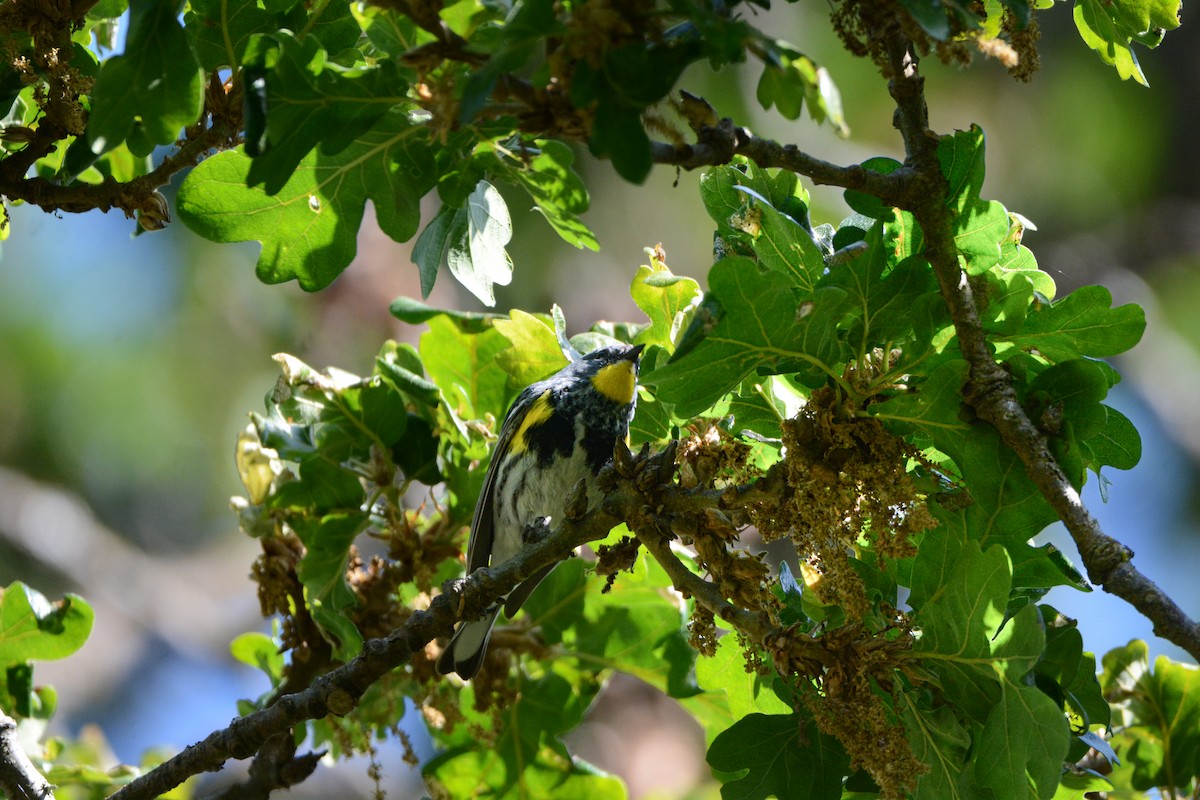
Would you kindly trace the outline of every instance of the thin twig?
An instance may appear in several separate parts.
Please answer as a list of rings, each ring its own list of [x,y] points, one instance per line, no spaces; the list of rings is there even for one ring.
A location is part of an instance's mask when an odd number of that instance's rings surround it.
[[[729,163],[735,155],[745,156],[764,168],[782,168],[810,178],[815,184],[830,185],[865,192],[893,204],[900,204],[905,189],[911,182],[911,170],[902,169],[886,174],[855,165],[844,167],[812,156],[793,144],[784,144],[755,135],[746,128],[736,126],[728,119],[723,119],[714,126],[706,126],[697,130],[698,141],[691,144],[670,144],[662,142],[651,142],[654,163],[678,166],[688,170]]]
[[[717,617],[727,622],[757,644],[764,644],[770,634],[779,632],[765,613],[748,611],[726,600],[715,584],[693,573],[675,554],[671,549],[669,540],[658,531],[652,530],[635,530],[635,535],[660,565],[670,578],[675,589],[690,597]]]

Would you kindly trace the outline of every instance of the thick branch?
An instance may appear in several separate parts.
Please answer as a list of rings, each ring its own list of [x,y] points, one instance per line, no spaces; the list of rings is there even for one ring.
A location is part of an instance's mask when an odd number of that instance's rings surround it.
[[[937,161],[938,138],[929,129],[922,81],[910,42],[898,32],[888,37],[888,50],[893,76],[889,87],[897,106],[897,124],[905,143],[909,164],[918,174],[904,206],[913,212],[921,226],[927,246],[927,254],[955,327],[959,348],[971,368],[964,394],[979,416],[994,426],[1005,443],[1021,458],[1028,475],[1072,535],[1091,581],[1125,600],[1154,624],[1154,632],[1186,650],[1200,662],[1200,626],[1188,617],[1170,597],[1132,565],[1132,551],[1105,533],[1087,510],[1051,452],[1045,437],[1029,418],[1016,395],[1009,374],[995,361],[983,330],[972,289],[959,264],[953,238],[953,221],[946,205],[946,185]]]
[[[33,133],[33,139],[23,148],[0,160],[0,196],[40,206],[44,211],[84,212],[96,209],[106,212],[114,208],[122,209],[130,218],[137,212],[142,212],[142,223],[148,229],[157,229],[168,222],[165,201],[155,190],[166,185],[175,174],[194,165],[213,149],[227,149],[235,145],[241,126],[241,97],[240,78],[235,75],[228,91],[217,73],[212,73],[206,93],[204,110],[199,121],[185,130],[179,149],[167,157],[152,171],[126,182],[119,182],[107,177],[101,184],[65,183],[37,176],[25,177],[31,166],[55,147],[58,141],[68,136],[68,131],[45,121]]]
[[[144,209],[151,194],[158,188],[166,184],[174,174],[194,165],[210,150],[228,142],[238,131],[218,123],[188,139],[179,150],[166,158],[153,171],[124,183],[108,179],[99,184],[61,184],[39,177],[26,177],[9,178],[0,183],[0,193],[11,200],[21,200],[40,207],[46,211],[80,212],[96,209],[106,212],[114,208],[123,209],[130,217],[134,211]],[[6,164],[18,156],[14,155],[5,160]]]

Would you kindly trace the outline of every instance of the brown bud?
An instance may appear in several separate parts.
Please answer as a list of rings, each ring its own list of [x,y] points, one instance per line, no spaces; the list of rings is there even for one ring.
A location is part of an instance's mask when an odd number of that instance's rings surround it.
[[[159,191],[155,190],[150,195],[147,200],[139,210],[139,223],[142,228],[147,231],[163,230],[171,221],[169,205],[166,199]]]
[[[6,143],[23,144],[30,142],[35,137],[36,133],[31,127],[17,125],[13,125],[0,128],[0,140]]]
[[[634,457],[627,444],[624,440],[620,439],[616,442],[614,452],[613,463],[618,475],[622,477],[631,477],[635,464]]]
[[[711,104],[703,98],[681,89],[680,93],[679,110],[691,129],[697,132],[703,128],[716,126],[718,122],[717,113]]]

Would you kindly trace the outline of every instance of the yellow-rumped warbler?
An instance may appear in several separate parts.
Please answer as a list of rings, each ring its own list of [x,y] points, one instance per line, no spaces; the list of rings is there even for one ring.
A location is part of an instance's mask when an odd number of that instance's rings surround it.
[[[472,521],[467,558],[467,573],[486,566],[501,564],[521,551],[527,526],[542,517],[561,521],[568,497],[581,478],[586,480],[589,508],[601,498],[595,479],[603,466],[611,460],[617,440],[625,437],[635,409],[637,373],[642,346],[614,345],[594,350],[548,378],[528,386],[516,399],[503,422]],[[472,678],[480,667],[501,603],[507,616],[512,617],[542,579],[554,568],[553,563],[520,584],[479,620],[463,622],[437,662],[441,674],[456,672],[464,679]]]

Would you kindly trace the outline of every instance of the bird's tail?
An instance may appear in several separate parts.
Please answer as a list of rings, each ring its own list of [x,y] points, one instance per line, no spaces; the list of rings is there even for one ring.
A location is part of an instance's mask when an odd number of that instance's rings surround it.
[[[497,604],[481,619],[464,623],[460,626],[439,658],[437,664],[438,671],[442,674],[457,672],[462,679],[469,680],[477,673],[481,665],[500,608]]]

